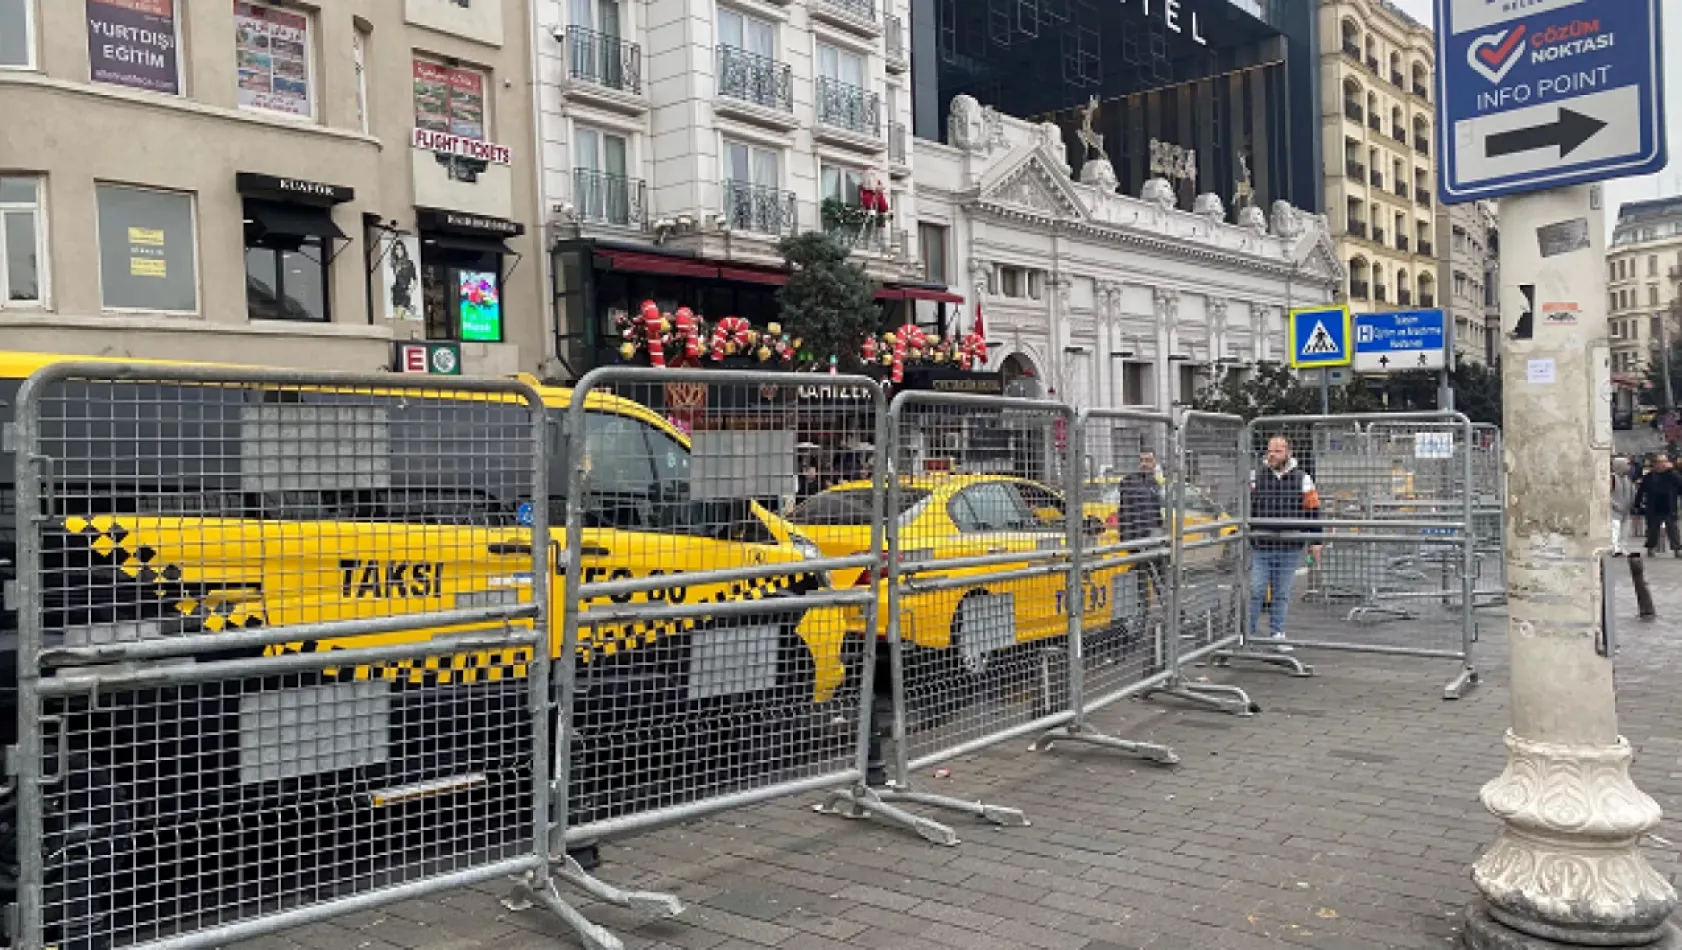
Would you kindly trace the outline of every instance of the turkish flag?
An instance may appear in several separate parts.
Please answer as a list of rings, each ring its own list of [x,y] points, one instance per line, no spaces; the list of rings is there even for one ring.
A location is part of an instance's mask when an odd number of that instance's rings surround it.
[[[984,340],[986,336],[985,331],[982,306],[981,301],[978,299],[975,304],[975,315],[971,330],[971,333]]]

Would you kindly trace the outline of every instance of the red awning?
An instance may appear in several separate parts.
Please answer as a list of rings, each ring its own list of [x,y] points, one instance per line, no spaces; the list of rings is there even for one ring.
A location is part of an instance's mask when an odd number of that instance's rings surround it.
[[[786,284],[789,275],[785,272],[721,266],[718,270],[718,276],[725,280],[773,285],[780,286]]]
[[[874,297],[878,300],[901,300],[905,299],[905,293],[903,289],[897,288],[888,288],[884,287],[876,290]]]
[[[940,290],[931,288],[909,287],[902,290],[905,299],[923,300],[947,303],[960,304],[964,302],[964,297],[945,290]]]
[[[598,258],[606,258],[608,269],[710,279],[719,277],[719,267],[691,259],[621,251],[597,251]]]

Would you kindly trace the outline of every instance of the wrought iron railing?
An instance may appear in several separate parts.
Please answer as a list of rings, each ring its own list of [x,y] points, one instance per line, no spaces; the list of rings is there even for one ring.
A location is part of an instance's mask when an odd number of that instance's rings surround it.
[[[790,66],[752,52],[729,46],[722,46],[717,49],[718,65],[718,93],[721,97],[748,102],[768,108],[792,113],[792,74]]]
[[[816,80],[817,118],[820,123],[864,135],[879,137],[881,133],[880,96],[857,86],[827,77],[820,77]]]
[[[740,181],[726,180],[722,183],[723,199],[723,213],[728,224],[735,230],[771,235],[791,235],[797,232],[796,198],[794,193]]]
[[[905,34],[903,22],[898,16],[887,16],[885,22],[885,33],[884,37],[885,55],[888,60],[902,63],[906,61],[906,55]]]
[[[853,18],[874,23],[877,17],[875,0],[818,0],[823,6],[837,10]]]
[[[646,185],[642,180],[585,169],[574,169],[573,174],[573,201],[576,213],[580,220],[623,227],[643,228],[647,222]]]
[[[574,25],[567,28],[568,73],[571,79],[639,95],[642,91],[641,53],[639,44],[622,41],[617,37]]]

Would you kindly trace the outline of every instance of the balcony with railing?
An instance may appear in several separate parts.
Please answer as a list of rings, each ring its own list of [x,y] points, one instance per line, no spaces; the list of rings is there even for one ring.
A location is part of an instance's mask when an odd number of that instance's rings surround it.
[[[1410,245],[1410,241],[1407,235],[1398,233],[1396,237],[1396,248],[1405,252],[1409,250]]]
[[[740,112],[751,118],[767,118],[774,124],[787,128],[794,125],[791,66],[763,56],[731,46],[720,46],[717,50],[717,100],[714,108],[725,112]]]
[[[1359,102],[1345,100],[1343,107],[1345,116],[1349,119],[1357,123],[1361,123],[1364,118],[1364,110],[1362,106]]]
[[[1363,281],[1351,281],[1350,286],[1350,295],[1351,299],[1362,300],[1367,300],[1370,295],[1370,287],[1368,283]]]
[[[1427,85],[1423,83],[1416,82],[1412,84],[1412,93],[1419,98],[1429,100],[1429,89]]]
[[[1368,233],[1366,221],[1352,220],[1347,223],[1346,229],[1348,234],[1360,238],[1366,238]]]
[[[1372,239],[1375,243],[1384,244],[1386,239],[1386,231],[1382,227],[1374,226],[1372,229]]]
[[[1390,83],[1398,89],[1405,89],[1404,74],[1398,70],[1392,70],[1390,73]]]
[[[1365,63],[1369,71],[1376,76],[1380,75],[1380,63],[1376,56],[1366,56]]]
[[[814,0],[810,5],[810,16],[873,36],[880,35],[882,29],[878,14],[876,0]]]
[[[798,220],[795,193],[745,182],[725,180],[722,185],[724,221],[735,231],[778,236],[797,234]]]
[[[1369,181],[1372,186],[1383,189],[1384,184],[1384,178],[1381,172],[1377,168],[1373,168],[1370,172]]]
[[[1362,59],[1362,51],[1358,43],[1346,40],[1342,44],[1342,52],[1358,62]]]
[[[879,148],[881,136],[881,97],[877,94],[856,86],[827,77],[818,77],[815,83],[816,99],[816,115],[820,134],[826,129],[840,133],[839,140],[848,144],[855,144],[867,139],[874,148]]]
[[[1380,131],[1382,128],[1382,118],[1375,114],[1368,114],[1367,121],[1368,128],[1374,131]]]
[[[1364,182],[1366,179],[1366,174],[1367,170],[1365,165],[1356,159],[1346,157],[1345,164],[1346,173],[1348,177]]]
[[[1412,305],[1412,292],[1406,288],[1397,290],[1397,302],[1401,305]]]
[[[890,164],[908,169],[909,163],[908,130],[904,124],[890,121],[887,125],[888,147],[888,155]]]
[[[1373,299],[1378,302],[1388,302],[1388,292],[1386,287],[1380,284],[1375,286],[1373,292]]]
[[[586,169],[573,169],[573,202],[575,213],[582,222],[640,230],[647,224],[646,186],[643,180]]]
[[[822,201],[819,207],[818,214],[822,230],[850,250],[887,255],[901,255],[906,247],[906,232],[889,227],[892,218],[864,208],[852,202],[830,198]]]
[[[1429,145],[1429,137],[1415,134],[1413,142],[1415,151],[1422,155],[1429,156],[1430,152]]]
[[[886,68],[894,72],[903,72],[909,65],[906,46],[904,23],[900,17],[891,15],[885,18],[884,52]]]
[[[1422,256],[1433,256],[1434,252],[1434,246],[1432,242],[1425,240],[1418,241],[1418,254]]]
[[[1434,306],[1434,295],[1422,292],[1420,295],[1420,306],[1428,308]]]
[[[1429,208],[1432,203],[1430,191],[1428,187],[1420,185],[1416,185],[1415,192],[1415,202],[1422,207]]]
[[[583,27],[574,25],[566,28],[566,74],[569,81],[569,91],[605,90],[619,95],[610,97],[614,101],[622,101],[628,97],[640,98],[644,93],[640,45]]]
[[[1390,130],[1390,137],[1405,147],[1408,141],[1408,136],[1406,130],[1398,125]]]
[[[1406,199],[1410,196],[1409,186],[1403,181],[1397,181],[1395,185],[1395,194],[1399,197]]]

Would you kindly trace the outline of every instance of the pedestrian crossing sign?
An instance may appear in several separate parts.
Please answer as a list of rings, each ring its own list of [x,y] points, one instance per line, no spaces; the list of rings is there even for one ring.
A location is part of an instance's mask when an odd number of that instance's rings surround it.
[[[1352,317],[1346,306],[1293,310],[1290,315],[1291,363],[1292,368],[1348,366],[1353,360]]]

